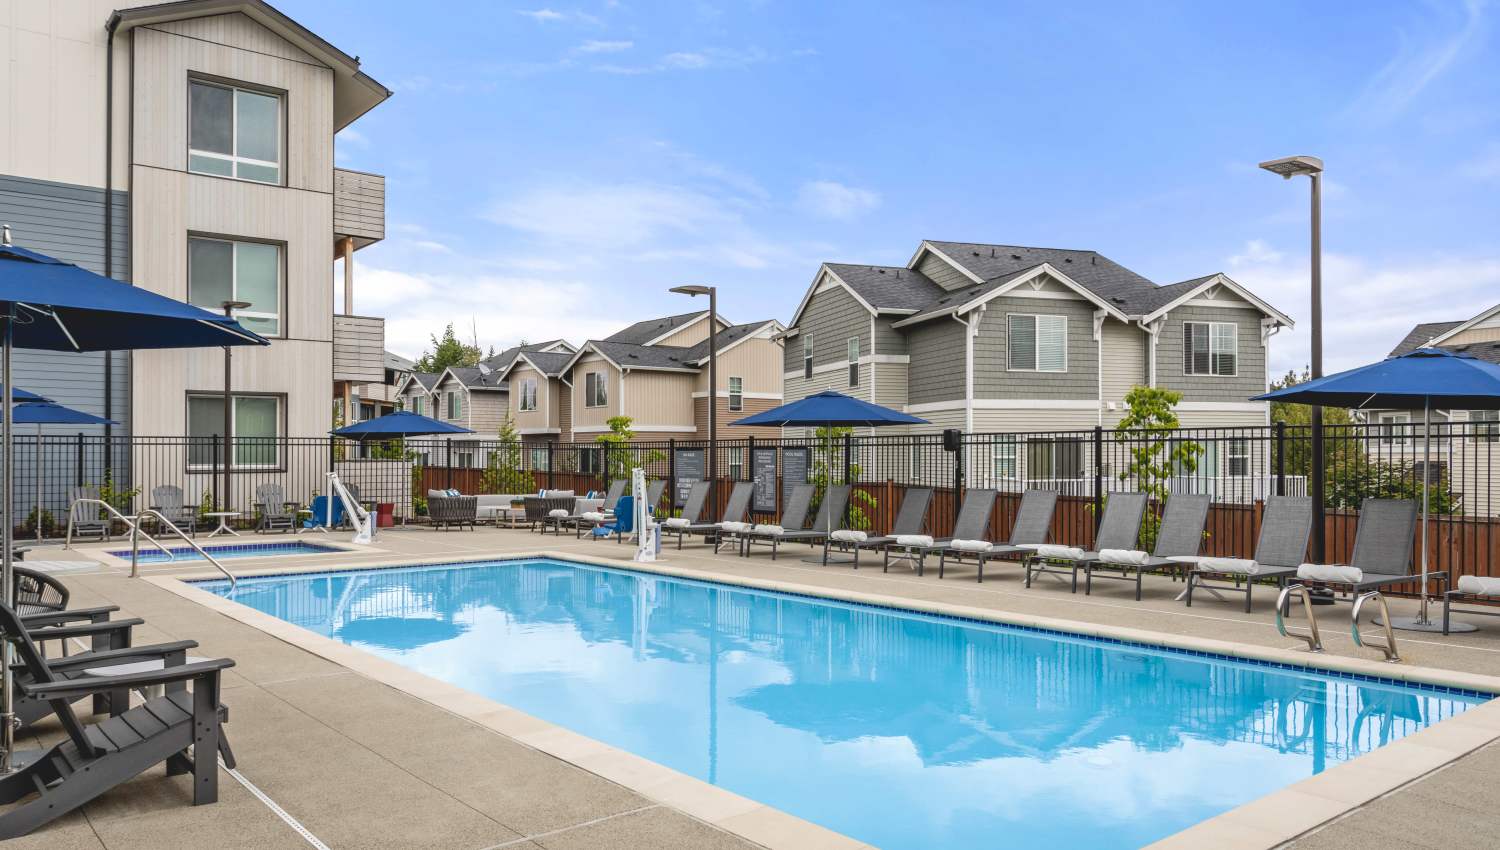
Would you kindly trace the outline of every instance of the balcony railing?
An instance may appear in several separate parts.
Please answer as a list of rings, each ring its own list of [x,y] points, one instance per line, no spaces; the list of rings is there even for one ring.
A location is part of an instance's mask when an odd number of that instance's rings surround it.
[[[384,318],[347,315],[334,315],[333,347],[334,380],[361,383],[381,383],[385,378],[384,327]]]
[[[335,169],[333,212],[334,233],[337,241],[352,236],[358,249],[385,238],[385,176],[344,169]]]

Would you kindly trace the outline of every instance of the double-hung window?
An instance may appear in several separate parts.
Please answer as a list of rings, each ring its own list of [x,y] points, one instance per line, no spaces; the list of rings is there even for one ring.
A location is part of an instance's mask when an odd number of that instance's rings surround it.
[[[1040,438],[1029,440],[1026,446],[1027,478],[1032,481],[1063,480],[1080,479],[1083,475],[1083,441],[1077,438]]]
[[[730,480],[739,481],[744,480],[744,448],[740,447],[730,447],[728,450],[728,467]]]
[[[1007,362],[1009,371],[1067,372],[1067,316],[1057,315],[1009,314],[1007,318]]]
[[[1250,440],[1243,438],[1230,438],[1224,444],[1224,453],[1225,457],[1224,468],[1227,476],[1242,477],[1250,475]]]
[[[848,364],[848,385],[856,388],[859,384],[860,337],[850,337],[847,344]]]
[[[743,378],[738,376],[732,376],[728,378],[728,410],[736,412],[743,410]]]
[[[411,408],[412,412],[418,415],[424,415],[424,405],[423,398],[419,396],[411,398]]]
[[[803,335],[803,373],[804,379],[811,379],[813,375],[813,341],[812,337],[808,335]]]
[[[281,467],[280,447],[281,421],[280,398],[273,396],[237,395],[231,399],[233,462],[235,468],[268,469]],[[188,396],[187,429],[189,440],[189,467],[194,468],[212,468],[217,457],[222,464],[222,439],[225,435],[224,399],[221,394]]]
[[[1381,442],[1388,444],[1404,441],[1412,436],[1409,432],[1410,414],[1406,413],[1379,413],[1377,417],[1377,433]]]
[[[251,306],[234,309],[233,315],[244,327],[263,336],[280,336],[281,260],[281,248],[273,244],[200,237],[188,237],[188,294],[190,303],[219,314],[226,302],[244,302]]]
[[[281,127],[282,99],[278,95],[193,79],[189,84],[188,144],[188,169],[192,172],[273,184],[281,183],[282,131]]]
[[[447,418],[451,421],[455,421],[461,418],[462,414],[462,400],[459,391],[450,391],[447,395]]]
[[[537,408],[537,382],[535,378],[527,378],[520,382],[519,410],[524,411],[535,411]]]
[[[607,406],[608,402],[607,381],[605,373],[601,372],[588,372],[585,376],[585,407],[595,408]]]
[[[1233,376],[1237,375],[1237,325],[1231,323],[1209,322],[1184,322],[1184,375]]]
[[[997,480],[1002,482],[1017,477],[1017,441],[1015,435],[998,435],[993,438],[992,446],[994,474]]]
[[[1470,414],[1470,420],[1473,424],[1473,436],[1476,441],[1485,442],[1500,442],[1500,411],[1494,410],[1472,410]]]

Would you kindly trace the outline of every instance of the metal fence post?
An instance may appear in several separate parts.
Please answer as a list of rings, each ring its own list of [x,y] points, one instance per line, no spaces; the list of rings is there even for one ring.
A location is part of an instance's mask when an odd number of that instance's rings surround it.
[[[554,484],[554,456],[555,442],[548,441],[546,445],[546,478],[548,490],[555,489]]]
[[[677,506],[677,484],[675,470],[675,438],[668,438],[668,482],[667,487],[670,491],[669,504],[669,509],[675,509]]]
[[[213,438],[211,460],[211,468],[213,472],[211,479],[212,501],[215,510],[221,509],[223,503],[219,500],[219,481],[220,450],[222,443],[218,434],[215,434]]]
[[[453,486],[452,440],[447,440],[445,443],[445,453],[446,481],[447,487],[451,490]]]
[[[843,440],[843,483],[847,484],[851,484],[852,461],[852,434],[845,433]]]
[[[1103,426],[1095,425],[1093,439],[1094,457],[1093,494],[1092,503],[1096,530],[1103,511]]]
[[[79,432],[76,438],[76,456],[75,475],[76,477],[75,486],[81,487],[84,486],[85,480],[84,465],[85,467],[84,434]]]
[[[1279,496],[1285,496],[1285,422],[1277,421],[1275,429],[1275,437],[1274,450],[1276,454],[1275,471],[1275,493]]]

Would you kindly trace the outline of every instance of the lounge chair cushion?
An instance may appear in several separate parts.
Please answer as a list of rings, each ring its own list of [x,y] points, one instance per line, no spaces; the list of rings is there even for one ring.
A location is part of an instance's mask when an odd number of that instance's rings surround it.
[[[772,524],[757,524],[752,527],[755,534],[771,536],[781,536],[784,532],[783,526]]]
[[[1053,544],[1042,544],[1035,547],[1036,554],[1042,558],[1070,560],[1078,560],[1084,557],[1085,552],[1082,548]]]
[[[597,523],[605,522],[608,519],[604,513],[595,511],[582,513],[580,516],[581,519]]]
[[[1298,578],[1311,581],[1321,581],[1339,583],[1357,583],[1363,580],[1362,570],[1351,566],[1303,563],[1299,566],[1297,574]]]
[[[1198,558],[1196,569],[1200,572],[1241,574],[1248,575],[1257,575],[1261,570],[1261,565],[1251,559],[1245,559],[1222,557],[1212,557],[1207,556]]]
[[[1143,566],[1149,563],[1151,556],[1146,552],[1138,550],[1110,549],[1104,549],[1099,552],[1099,560],[1105,563],[1129,566]]]
[[[752,527],[750,523],[737,521],[723,521],[717,524],[721,531],[736,533],[744,533],[749,531]]]
[[[569,511],[565,509],[554,509],[549,512],[549,516],[555,518],[565,518],[571,515]]]
[[[830,535],[830,539],[836,542],[853,543],[861,543],[867,540],[868,536],[865,531],[848,529],[841,529],[833,531]]]
[[[1459,578],[1456,586],[1458,590],[1464,593],[1473,595],[1494,596],[1500,595],[1500,577],[1488,577],[1473,575],[1464,575]]]
[[[907,547],[931,547],[934,543],[934,538],[929,535],[896,535],[895,540],[897,545]]]
[[[989,541],[979,540],[954,539],[949,542],[949,548],[962,552],[982,552],[987,551],[992,548]]]
[[[670,517],[664,519],[661,524],[665,527],[673,529],[689,527],[692,523],[691,520],[685,517]]]

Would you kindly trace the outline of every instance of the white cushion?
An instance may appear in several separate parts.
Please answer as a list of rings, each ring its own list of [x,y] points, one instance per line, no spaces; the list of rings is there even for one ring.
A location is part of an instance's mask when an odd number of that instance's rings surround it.
[[[1035,551],[1039,557],[1046,558],[1069,560],[1080,560],[1086,552],[1081,548],[1054,544],[1043,544],[1037,546]]]
[[[718,524],[718,528],[722,531],[734,533],[741,533],[748,532],[751,528],[751,524],[746,522],[732,521],[722,521]]]
[[[1262,566],[1252,559],[1243,559],[1223,557],[1213,557],[1205,556],[1198,559],[1196,569],[1201,572],[1228,573],[1236,574],[1255,575],[1259,573]]]
[[[662,520],[662,525],[668,528],[684,528],[692,525],[691,520],[685,517],[669,517]]]
[[[784,532],[783,526],[772,524],[757,524],[752,527],[755,534],[771,536],[781,536]]]
[[[587,520],[592,522],[599,523],[606,522],[608,518],[601,512],[593,511],[580,514],[581,519]]]
[[[951,549],[963,552],[983,552],[992,549],[991,545],[988,541],[978,540],[953,539],[948,544]]]
[[[834,530],[830,535],[830,539],[837,542],[856,543],[867,541],[868,537],[866,531],[846,529]]]
[[[1349,566],[1304,563],[1298,567],[1297,578],[1312,581],[1322,581],[1338,583],[1359,583],[1363,577],[1362,570]]]
[[[1500,595],[1500,577],[1487,577],[1472,575],[1464,575],[1459,578],[1456,586],[1458,590],[1468,594],[1492,596]]]
[[[549,517],[556,518],[564,518],[572,515],[567,509],[555,509],[550,511],[549,512]]]
[[[1136,550],[1112,549],[1104,549],[1099,552],[1099,560],[1105,563],[1133,566],[1143,566],[1149,562],[1150,556],[1147,552]]]
[[[934,545],[934,540],[932,536],[928,535],[897,535],[895,538],[897,545],[908,547],[930,547]]]

